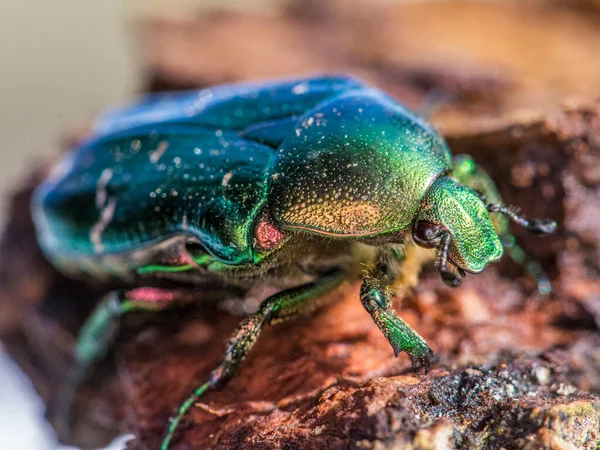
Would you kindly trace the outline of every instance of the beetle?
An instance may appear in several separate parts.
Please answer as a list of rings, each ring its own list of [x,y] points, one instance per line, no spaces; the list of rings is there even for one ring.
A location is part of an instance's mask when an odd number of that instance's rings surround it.
[[[70,152],[35,191],[31,205],[39,243],[50,263],[70,275],[117,281],[127,286],[104,299],[81,330],[76,347],[71,394],[87,369],[105,353],[121,317],[130,311],[163,309],[198,297],[211,281],[243,293],[254,286],[269,284],[282,289],[262,302],[257,310],[244,319],[232,335],[223,358],[204,383],[180,405],[168,426],[160,449],[167,450],[183,416],[206,390],[223,387],[238,369],[265,325],[284,321],[315,310],[325,296],[347,279],[363,277],[359,300],[392,347],[396,356],[406,351],[414,367],[430,365],[434,354],[423,339],[393,311],[391,296],[415,279],[402,267],[418,267],[433,259],[444,282],[455,288],[467,273],[477,273],[503,256],[503,243],[518,249],[508,229],[507,218],[537,233],[552,233],[557,224],[549,219],[524,219],[515,208],[504,205],[490,177],[467,156],[453,157],[443,138],[423,119],[383,92],[349,76],[322,76],[303,79],[226,85],[198,91],[150,95],[136,104],[101,116],[92,135]],[[548,282],[538,265],[529,268],[541,285]]]

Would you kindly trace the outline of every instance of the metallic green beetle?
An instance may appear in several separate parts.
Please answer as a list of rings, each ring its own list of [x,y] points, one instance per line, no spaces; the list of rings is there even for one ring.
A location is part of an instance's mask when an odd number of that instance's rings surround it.
[[[490,213],[502,213],[534,232],[551,233],[557,225],[549,220],[527,220],[503,204],[488,175],[463,156],[454,169],[451,153],[443,140],[427,122],[382,92],[350,77],[318,77],[290,81],[229,85],[201,91],[151,96],[137,105],[112,113],[101,119],[92,136],[69,154],[35,193],[32,208],[39,241],[49,261],[71,275],[111,279],[135,288],[114,293],[105,300],[83,327],[76,351],[76,366],[71,382],[73,390],[87,369],[104,354],[121,316],[129,311],[158,309],[201,296],[204,288],[215,282],[239,293],[261,284],[280,286],[282,291],[264,300],[256,312],[246,318],[232,336],[223,359],[205,382],[180,406],[171,421],[161,448],[166,450],[183,416],[204,391],[224,385],[239,367],[265,324],[284,321],[317,308],[320,298],[349,278],[363,276],[360,300],[397,354],[407,352],[414,366],[430,364],[433,353],[422,338],[391,310],[392,289],[403,276],[402,265],[412,244],[429,250],[445,283],[457,287],[466,272],[477,273],[503,256],[503,240],[514,245],[505,220],[490,218]],[[537,267],[529,270],[547,285],[542,271]],[[72,390],[63,403],[69,404]]]

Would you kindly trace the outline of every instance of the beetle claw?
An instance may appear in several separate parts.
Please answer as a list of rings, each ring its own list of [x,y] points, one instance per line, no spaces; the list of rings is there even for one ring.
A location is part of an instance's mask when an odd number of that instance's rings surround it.
[[[433,352],[431,348],[427,347],[427,353],[419,355],[409,354],[411,361],[413,371],[417,371],[420,367],[424,367],[424,373],[427,374],[432,364],[436,364],[439,360],[439,356]]]

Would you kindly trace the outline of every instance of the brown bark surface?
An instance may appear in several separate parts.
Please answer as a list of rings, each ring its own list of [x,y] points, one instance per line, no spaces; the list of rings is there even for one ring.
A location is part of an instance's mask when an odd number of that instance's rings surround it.
[[[560,223],[557,234],[544,240],[515,229],[518,241],[551,275],[554,291],[550,297],[536,296],[530,279],[507,259],[477,276],[468,276],[461,289],[447,289],[430,269],[414,293],[399,301],[398,311],[428,342],[441,358],[428,374],[412,372],[406,354],[393,359],[393,352],[358,301],[358,284],[347,283],[334,295],[340,299],[311,318],[266,329],[242,369],[225,390],[208,393],[190,413],[172,448],[178,449],[504,448],[596,448],[600,440],[600,227],[600,119],[599,86],[600,13],[594,2],[439,2],[388,4],[310,1],[286,6],[279,15],[217,13],[181,21],[154,20],[142,24],[146,56],[149,63],[149,89],[196,87],[226,81],[324,71],[349,72],[365,78],[416,108],[431,91],[446,101],[432,120],[444,133],[454,153],[471,153],[493,176],[506,202],[519,204],[529,216],[551,217]],[[201,306],[160,315],[129,317],[110,357],[96,370],[79,394],[73,441],[88,448],[100,445],[119,432],[130,431],[137,437],[130,448],[155,449],[174,407],[216,365],[239,318]],[[98,299],[112,287],[65,279],[45,262],[36,243],[28,207],[30,192],[46,170],[42,167],[14,197],[9,221],[0,246],[0,338],[50,406],[68,367],[73,335]]]

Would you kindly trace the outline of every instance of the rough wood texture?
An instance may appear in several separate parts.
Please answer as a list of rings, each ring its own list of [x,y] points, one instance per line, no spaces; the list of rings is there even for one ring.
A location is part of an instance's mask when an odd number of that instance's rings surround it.
[[[426,273],[417,291],[403,300],[397,309],[440,355],[440,362],[427,374],[411,372],[407,356],[394,359],[390,347],[359,304],[357,284],[347,284],[335,294],[340,300],[310,319],[267,329],[239,374],[225,390],[207,394],[189,416],[173,448],[263,449],[366,448],[595,448],[600,439],[600,230],[600,103],[589,100],[598,95],[600,18],[593,2],[577,2],[577,7],[566,7],[560,2],[479,3],[475,2],[353,6],[343,1],[293,3],[278,16],[216,14],[183,22],[153,21],[143,26],[152,89],[192,87],[225,81],[328,70],[347,71],[364,77],[416,107],[432,89],[448,102],[434,118],[455,153],[469,152],[492,174],[507,201],[521,205],[527,214],[553,217],[561,223],[557,235],[543,240],[516,230],[520,244],[543,263],[553,279],[554,294],[548,299],[533,295],[531,280],[507,260],[468,279],[460,290],[445,288],[434,273]],[[170,414],[185,394],[204,379],[223,352],[226,339],[240,319],[202,306],[152,317],[130,316],[109,360],[96,370],[78,398],[74,442],[87,448],[97,447],[118,432],[131,431],[137,436],[130,448],[155,449]],[[95,303],[111,286],[92,285],[63,278],[44,261],[34,239],[28,204],[30,192],[45,171],[42,167],[16,196],[0,247],[0,340],[31,377],[42,397],[50,404],[67,369],[73,334]],[[573,94],[578,99],[560,104]]]
[[[472,0],[412,2],[378,2],[338,0],[285,2],[281,14],[240,13],[230,14],[216,12],[181,20],[148,20],[143,29],[145,55],[151,70],[151,82],[154,90],[207,85],[229,81],[277,77],[319,72],[350,72],[385,88],[408,104],[417,107],[421,105],[422,97],[434,91],[449,105],[436,115],[435,122],[451,132],[477,129],[500,117],[552,108],[567,98],[593,98],[597,96],[600,73],[597,50],[600,46],[600,12],[591,1],[538,0],[493,2]]]

